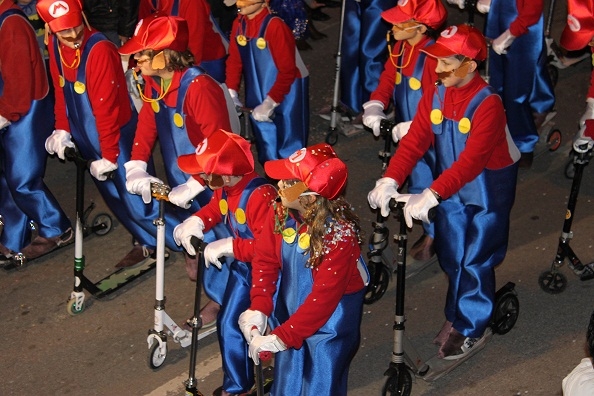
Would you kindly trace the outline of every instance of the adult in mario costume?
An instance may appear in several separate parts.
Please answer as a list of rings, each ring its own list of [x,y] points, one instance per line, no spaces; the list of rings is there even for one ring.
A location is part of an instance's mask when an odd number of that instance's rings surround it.
[[[21,259],[31,260],[73,241],[73,235],[69,220],[43,181],[47,156],[43,143],[52,132],[53,114],[53,102],[50,94],[45,65],[36,41],[35,33],[26,17],[11,0],[0,0],[0,208],[0,265],[7,264],[18,252]],[[30,221],[35,223],[39,234],[32,239]]]
[[[445,29],[434,44],[421,50],[437,60],[437,72],[441,84],[423,95],[408,134],[404,137],[383,178],[378,180],[374,189],[368,195],[370,206],[381,210],[384,216],[389,215],[389,203],[392,198],[406,202],[404,214],[407,225],[411,227],[413,218],[429,222],[428,211],[435,207],[435,242],[438,259],[449,280],[445,309],[446,321],[434,341],[439,346],[438,357],[446,359],[458,359],[485,340],[483,336],[488,326],[494,306],[495,280],[494,268],[503,261],[507,250],[510,212],[514,201],[519,153],[506,129],[505,114],[501,99],[490,86],[486,84],[477,71],[478,64],[486,58],[486,42],[480,31],[468,25],[457,25]],[[435,151],[434,181],[430,186],[418,194],[403,196],[397,191],[417,162],[431,146]]]
[[[148,259],[153,259],[156,244],[154,219],[158,217],[158,206],[156,202],[146,205],[141,198],[126,192],[126,178],[124,164],[129,160],[137,118],[136,112],[132,108],[120,59],[115,46],[101,33],[83,24],[83,16],[78,0],[40,0],[37,4],[38,13],[48,25],[51,35],[48,45],[50,58],[50,69],[55,91],[55,130],[46,141],[46,149],[51,154],[56,154],[63,160],[65,147],[75,147],[84,158],[91,161],[90,172],[98,189],[109,208],[132,235],[136,242],[131,251],[115,266],[122,267],[134,265]],[[167,233],[167,246],[178,250],[171,233]],[[153,172],[152,162],[145,164],[145,172]],[[113,171],[112,179],[105,175]]]
[[[184,172],[203,178],[208,186],[214,191],[211,201],[177,227],[174,232],[175,240],[184,246],[187,251],[192,252],[193,248],[189,240],[194,236],[203,239],[203,233],[208,231],[218,224],[227,226],[232,235],[209,243],[204,252],[206,272],[220,272],[224,265],[229,272],[228,280],[224,288],[221,310],[216,321],[223,366],[223,385],[213,394],[229,395],[246,393],[254,384],[252,360],[248,357],[248,347],[237,324],[240,314],[249,308],[249,295],[251,287],[251,262],[254,256],[255,241],[259,238],[266,223],[274,220],[273,203],[277,196],[276,189],[254,171],[254,161],[249,142],[238,135],[219,129],[201,142],[194,153],[179,157],[178,165]],[[224,263],[218,260],[225,257],[231,258]],[[211,290],[206,284],[205,290],[208,294]]]
[[[567,24],[564,29],[561,36],[560,44],[568,50],[573,51],[589,46],[592,51],[592,63],[594,67],[594,2],[590,0],[568,0],[568,9]],[[594,144],[594,69],[591,75],[591,79],[586,101],[587,102],[586,109],[579,121],[579,130],[575,136],[573,146],[576,151],[580,153],[586,152],[592,148]]]

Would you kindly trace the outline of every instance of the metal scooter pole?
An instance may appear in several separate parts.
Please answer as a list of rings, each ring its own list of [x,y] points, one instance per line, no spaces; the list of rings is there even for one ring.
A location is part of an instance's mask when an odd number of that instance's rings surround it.
[[[338,45],[336,56],[335,80],[334,84],[333,99],[331,109],[331,120],[329,129],[325,139],[326,143],[333,145],[337,143],[338,139],[338,129],[337,127],[339,114],[338,109],[340,82],[341,56],[342,39],[343,33],[345,13],[345,6],[346,0],[342,0]]]

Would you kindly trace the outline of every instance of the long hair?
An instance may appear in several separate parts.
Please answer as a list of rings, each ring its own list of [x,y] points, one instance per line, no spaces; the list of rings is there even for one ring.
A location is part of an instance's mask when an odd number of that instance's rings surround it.
[[[180,71],[185,69],[194,65],[195,59],[192,53],[188,50],[182,52],[176,51],[169,49],[164,49],[163,54],[166,60],[166,69],[169,71]],[[157,54],[162,51],[155,51],[150,49],[140,52],[144,55],[146,55],[151,59]]]

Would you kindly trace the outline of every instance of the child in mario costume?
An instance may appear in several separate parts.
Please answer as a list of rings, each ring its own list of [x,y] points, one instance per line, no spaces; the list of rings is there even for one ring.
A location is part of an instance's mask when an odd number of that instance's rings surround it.
[[[566,49],[572,51],[581,49],[589,45],[592,51],[592,62],[594,66],[594,3],[590,0],[568,0],[568,11],[567,24],[562,33],[560,43]],[[573,147],[577,152],[582,153],[592,149],[594,142],[594,72],[593,69],[591,76],[590,86],[587,95],[587,103],[586,110],[580,119],[579,126],[580,128],[574,139]]]
[[[240,394],[249,391],[254,382],[252,362],[248,355],[248,349],[237,323],[240,314],[249,307],[249,295],[251,287],[251,262],[254,256],[255,240],[259,238],[265,224],[273,220],[273,202],[277,195],[275,188],[254,171],[254,161],[249,142],[238,135],[219,129],[203,140],[198,146],[195,153],[179,157],[178,162],[180,169],[186,173],[203,178],[214,193],[210,202],[174,229],[174,236],[177,243],[183,246],[191,254],[195,254],[194,249],[190,242],[192,236],[204,239],[203,234],[217,224],[224,224],[231,232],[233,236],[217,240],[208,244],[204,252],[205,264],[208,272],[219,272],[209,266],[214,265],[220,269],[223,265],[228,267],[228,280],[225,284],[221,308],[217,318],[217,329],[222,358],[224,376],[222,388],[216,392],[222,395]],[[219,259],[223,257],[234,259],[222,264]],[[208,283],[204,290],[209,293]]]
[[[244,78],[246,106],[253,109],[251,115],[259,162],[263,163],[269,160],[284,158],[307,144],[309,125],[309,81],[308,72],[295,46],[295,40],[289,28],[280,18],[271,15],[267,1],[257,0],[238,0],[237,5],[239,14],[232,27],[229,55],[226,65],[227,75],[226,82],[230,93],[238,107],[243,107],[238,97],[242,74]]]
[[[505,114],[501,99],[477,72],[478,63],[486,59],[486,40],[476,28],[464,24],[445,29],[435,44],[421,50],[437,60],[437,72],[442,84],[424,93],[408,133],[403,139],[384,176],[368,196],[371,208],[380,208],[384,216],[388,216],[390,198],[407,202],[404,209],[406,224],[411,227],[413,218],[429,222],[428,213],[431,208],[436,207],[435,223],[436,251],[440,264],[448,276],[449,284],[445,309],[446,322],[433,342],[440,346],[437,357],[456,360],[482,341],[493,311],[495,288],[494,267],[502,262],[507,250],[510,211],[514,202],[519,152],[506,129]],[[435,151],[434,182],[419,194],[402,196],[397,191],[418,161],[431,146]]]
[[[396,119],[399,123],[393,130],[393,141],[398,142],[407,132],[423,92],[432,88],[437,78],[435,71],[436,61],[419,50],[433,44],[438,30],[445,22],[447,15],[445,8],[440,0],[421,1],[417,0],[400,0],[397,6],[382,13],[382,18],[393,25],[392,33],[396,43],[394,50],[389,46],[389,58],[386,62],[377,87],[371,94],[370,100],[364,104],[363,124],[370,128],[375,136],[379,136],[380,121],[386,118],[384,111],[392,100],[396,109]],[[434,181],[429,163],[432,163],[434,155],[431,149],[414,168],[409,178],[409,193],[419,193]],[[427,260],[434,255],[433,241],[434,237],[433,224],[423,224],[424,233],[409,251],[415,260]]]
[[[265,163],[264,168],[269,177],[280,180],[278,184],[282,206],[277,208],[274,222],[266,223],[261,235],[256,241],[256,250],[252,265],[251,307],[240,316],[239,325],[249,345],[250,355],[255,362],[259,363],[259,351],[275,352],[275,372],[271,395],[346,395],[349,365],[359,347],[363,297],[368,277],[365,265],[360,258],[360,244],[358,219],[351,206],[341,195],[347,180],[347,168],[328,144],[318,144],[297,151],[288,158]],[[273,331],[265,336],[268,317]]]
[[[126,181],[124,164],[129,160],[137,117],[132,108],[120,59],[115,46],[101,33],[83,24],[82,12],[78,0],[40,0],[37,4],[38,13],[45,20],[53,34],[49,43],[50,69],[55,91],[55,130],[45,143],[48,152],[64,159],[65,147],[74,147],[73,139],[81,155],[91,161],[90,172],[100,193],[110,209],[138,243],[116,266],[123,267],[138,264],[153,255],[156,243],[153,219],[158,218],[158,205],[145,205],[139,197],[128,194],[125,190]],[[167,237],[167,245],[171,248],[177,248],[170,233]],[[113,172],[113,178],[107,179],[108,172]],[[152,170],[152,163],[145,169]]]

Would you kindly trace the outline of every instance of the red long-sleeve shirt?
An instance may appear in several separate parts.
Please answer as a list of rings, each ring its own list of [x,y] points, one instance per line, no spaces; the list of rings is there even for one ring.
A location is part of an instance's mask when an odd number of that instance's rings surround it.
[[[86,89],[90,102],[99,136],[99,140],[102,157],[114,163],[119,155],[119,146],[120,128],[130,120],[131,114],[131,106],[120,58],[116,48],[111,42],[104,40],[96,44],[90,52],[86,67]],[[70,131],[63,90],[59,83],[59,75],[57,62],[61,62],[60,58],[56,58],[53,41],[49,46],[50,68],[54,86],[56,99],[55,110],[56,121],[55,128]],[[68,81],[75,83],[78,69],[65,66],[75,64],[76,58],[76,51],[59,43],[63,60],[62,69],[64,78]],[[94,30],[90,31],[85,26],[81,50]],[[53,40],[57,40],[54,36]]]
[[[264,37],[278,72],[276,80],[267,95],[277,103],[281,103],[285,96],[289,93],[291,86],[296,78],[302,77],[296,65],[295,48],[295,41],[291,31],[285,23],[279,18],[274,18],[269,24],[266,30]],[[233,23],[232,30],[232,35],[229,47],[229,56],[226,62],[226,85],[231,89],[238,91],[240,86],[243,66],[235,34],[238,30],[241,20],[245,20],[246,29],[243,34],[248,40],[257,39],[260,28],[264,19],[269,13],[268,9],[264,9],[252,19],[239,15]]]
[[[216,31],[214,26],[210,18],[211,10],[210,6],[206,0],[179,0],[179,5],[178,16],[185,19],[188,23],[189,35],[189,41],[188,46],[194,57],[197,65],[204,61],[214,60],[223,58],[226,54],[226,49],[221,37]],[[170,15],[173,7],[173,0],[157,0],[157,10],[153,8],[152,0],[141,0],[139,7],[139,19],[142,19],[157,11]]]
[[[332,231],[324,236],[324,245],[326,249],[322,261],[318,267],[311,269],[313,280],[312,290],[303,303],[290,318],[271,332],[276,335],[289,347],[300,348],[304,340],[312,335],[326,323],[335,310],[343,295],[361,290],[365,286],[357,267],[357,263],[360,253],[357,236],[351,225],[340,222],[332,227]],[[260,237],[256,241],[256,253],[252,263],[252,270],[251,309],[260,311],[269,316],[273,310],[273,304],[272,297],[276,290],[279,273],[282,268],[282,256],[281,249],[283,241],[282,235],[274,233],[274,222],[267,222]],[[307,231],[307,227],[303,225],[299,230],[299,234]],[[296,284],[288,287],[297,287]]]
[[[430,39],[429,37],[425,37],[413,47],[406,41],[400,41],[398,45],[392,50],[392,54],[386,62],[377,87],[375,91],[371,93],[370,100],[380,100],[384,105],[385,110],[393,96],[396,74],[398,70],[405,76],[410,77],[412,76],[420,53],[419,49],[423,48]],[[425,65],[421,81],[421,85],[422,89],[430,89],[433,85],[437,78],[435,71],[437,62],[435,58],[426,56],[425,61]],[[395,65],[398,61],[398,56],[404,48],[401,56],[403,60],[402,64],[407,65],[401,69],[397,69]]]
[[[0,28],[0,74],[4,83],[2,95],[0,95],[0,115],[11,121],[17,121],[29,111],[32,101],[43,98],[48,92],[49,87],[43,59],[40,53],[35,34],[28,21],[20,16],[11,16],[6,19]],[[0,14],[11,8],[21,10],[14,2],[5,1],[0,4]]]
[[[451,167],[438,176],[430,186],[445,200],[461,189],[464,185],[473,180],[486,168],[494,170],[503,168],[513,164],[505,131],[506,119],[502,102],[499,96],[491,95],[480,104],[476,110],[472,120],[472,128],[469,134],[464,150],[454,162]],[[434,144],[435,137],[430,119],[434,90],[425,92],[419,104],[418,111],[413,120],[408,134],[402,139],[394,156],[391,160],[385,176],[393,178],[401,186],[411,171],[413,167],[430,146]],[[487,85],[477,72],[473,79],[463,87],[457,88],[452,87],[446,88],[442,111],[444,118],[452,119],[458,121],[464,116],[464,112],[469,102],[479,90]]]
[[[232,131],[227,110],[224,92],[215,80],[206,75],[200,75],[191,82],[186,94],[183,109],[185,116],[186,130],[191,143],[195,147],[204,139],[218,129]],[[133,146],[131,159],[146,161],[150,158],[157,136],[157,128],[154,111],[149,103],[144,103],[140,111],[136,133]],[[183,72],[175,71],[171,83],[163,100],[167,106],[175,108]],[[145,84],[144,95],[152,98],[152,89],[155,88],[157,92],[161,93],[161,87],[154,78],[145,77]]]
[[[516,0],[516,6],[518,11],[518,15],[514,21],[509,26],[510,33],[516,37],[527,33],[529,27],[537,23],[543,13],[544,4],[544,0]]]
[[[266,184],[256,188],[250,196],[245,209],[246,218],[247,224],[254,237],[245,239],[238,236],[234,236],[233,243],[233,252],[236,259],[246,262],[252,262],[255,248],[254,240],[259,238],[266,223],[273,221],[274,217],[273,207],[273,203],[278,194],[275,189],[271,184]],[[258,176],[256,171],[244,176],[234,187],[225,187],[215,190],[210,202],[194,214],[202,219],[205,227],[205,231],[208,231],[215,225],[223,221],[223,217],[219,205],[222,195],[223,189],[227,195],[226,199],[227,201],[229,213],[233,213],[238,207],[242,193],[249,182]]]

